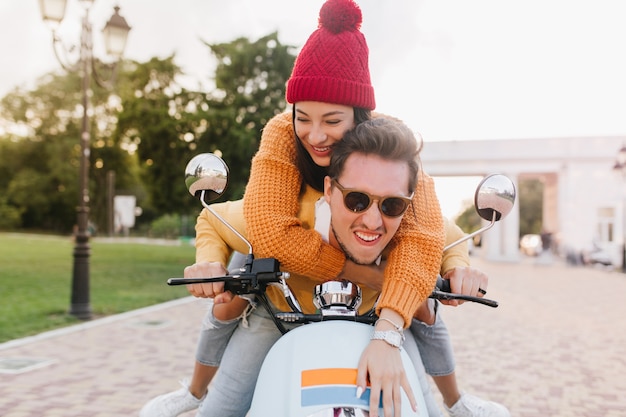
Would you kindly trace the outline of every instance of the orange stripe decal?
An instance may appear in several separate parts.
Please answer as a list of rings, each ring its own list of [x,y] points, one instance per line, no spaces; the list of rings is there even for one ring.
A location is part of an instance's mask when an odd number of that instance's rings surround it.
[[[349,368],[324,368],[322,369],[303,370],[301,376],[301,387],[307,387],[325,385],[356,385],[357,369]]]

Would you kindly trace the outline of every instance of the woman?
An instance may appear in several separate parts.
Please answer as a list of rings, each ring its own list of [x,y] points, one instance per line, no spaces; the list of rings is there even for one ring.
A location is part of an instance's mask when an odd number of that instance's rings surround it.
[[[362,276],[362,272],[374,272],[370,266],[360,266],[347,259],[342,252],[323,242],[318,233],[302,228],[297,218],[299,192],[305,183],[320,190],[330,159],[333,144],[357,123],[368,118],[375,107],[374,93],[369,74],[367,44],[360,30],[361,12],[352,1],[328,1],[320,12],[320,27],[310,36],[296,60],[292,74],[287,84],[287,101],[293,104],[293,113],[277,116],[264,128],[259,150],[252,162],[251,173],[244,197],[244,211],[248,236],[259,257],[272,256],[278,259],[284,269],[322,281],[328,280],[343,274],[352,278]],[[444,236],[443,220],[431,177],[420,175],[412,205],[419,216],[405,216],[396,237],[385,268],[381,297],[377,307],[378,315],[389,319],[378,323],[376,330],[385,331],[408,327],[416,310],[432,291],[440,267]],[[372,341],[362,356],[358,382],[361,389],[365,389],[365,368],[370,375],[388,383],[382,387],[386,395],[399,394],[398,389],[403,372],[399,351],[392,346]],[[387,358],[384,363],[378,358]]]

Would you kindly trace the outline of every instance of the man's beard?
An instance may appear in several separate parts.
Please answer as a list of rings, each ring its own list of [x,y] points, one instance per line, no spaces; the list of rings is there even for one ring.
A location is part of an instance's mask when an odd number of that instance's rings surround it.
[[[331,221],[331,230],[334,235],[337,242],[341,249],[344,253],[347,259],[359,265],[369,265],[373,264],[378,257],[378,256],[372,261],[370,261],[358,260],[347,248],[339,238],[337,234]]]

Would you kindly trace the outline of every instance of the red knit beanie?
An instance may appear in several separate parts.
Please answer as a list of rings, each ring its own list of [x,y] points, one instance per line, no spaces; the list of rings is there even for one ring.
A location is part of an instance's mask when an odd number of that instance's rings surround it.
[[[353,0],[328,0],[321,6],[318,29],[312,33],[296,59],[291,76],[287,83],[286,100],[292,104],[301,101],[316,101],[350,106],[373,110],[375,106],[374,90],[371,84],[368,63],[369,50],[364,35],[359,31],[362,20],[361,10]]]

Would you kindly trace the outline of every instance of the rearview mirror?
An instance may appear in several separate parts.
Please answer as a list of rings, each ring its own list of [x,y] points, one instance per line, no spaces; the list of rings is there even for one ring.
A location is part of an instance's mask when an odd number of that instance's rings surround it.
[[[185,183],[190,193],[194,196],[202,199],[206,203],[216,200],[224,193],[227,187],[229,170],[227,165],[221,158],[214,154],[210,153],[202,153],[192,158],[187,165],[185,169]]]
[[[516,194],[515,186],[509,178],[501,174],[493,174],[484,178],[479,184],[476,190],[474,201],[476,210],[480,217],[488,221],[498,221],[509,214],[514,205]]]

